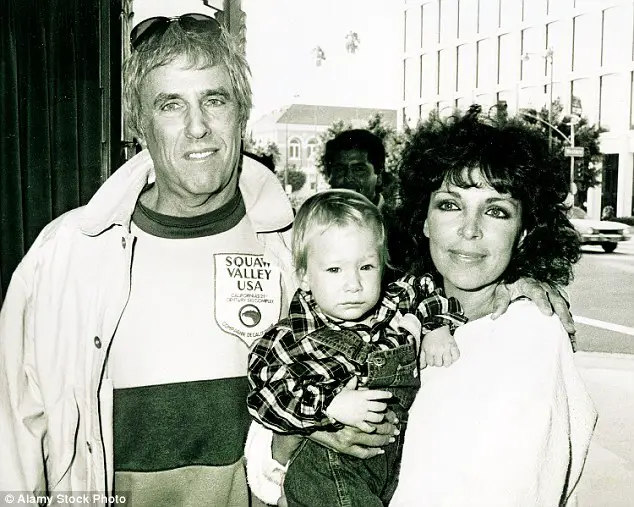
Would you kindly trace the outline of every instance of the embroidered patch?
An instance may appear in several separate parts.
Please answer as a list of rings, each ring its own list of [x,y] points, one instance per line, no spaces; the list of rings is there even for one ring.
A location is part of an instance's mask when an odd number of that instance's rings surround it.
[[[215,319],[221,329],[239,338],[249,346],[272,325],[278,322],[281,315],[282,293],[282,280],[279,268],[264,260],[263,255],[243,254],[214,254],[215,274]]]

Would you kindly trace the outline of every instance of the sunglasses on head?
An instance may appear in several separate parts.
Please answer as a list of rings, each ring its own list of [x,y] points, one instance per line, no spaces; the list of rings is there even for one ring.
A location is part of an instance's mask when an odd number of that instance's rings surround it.
[[[160,36],[164,34],[171,23],[175,22],[179,24],[184,31],[204,32],[209,31],[213,33],[220,33],[221,27],[219,23],[215,18],[199,13],[188,13],[175,17],[170,17],[160,16],[149,18],[136,25],[131,32],[130,41],[132,49],[135,50],[145,41],[149,40],[152,36]]]

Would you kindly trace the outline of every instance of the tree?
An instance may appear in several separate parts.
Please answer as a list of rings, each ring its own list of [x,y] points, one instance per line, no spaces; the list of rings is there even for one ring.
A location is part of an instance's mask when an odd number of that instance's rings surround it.
[[[291,192],[297,192],[303,187],[306,182],[306,174],[302,171],[297,169],[296,164],[291,164],[285,167],[284,171],[278,172],[278,177],[283,185],[287,184],[291,186]]]
[[[277,166],[281,158],[281,153],[279,147],[275,142],[268,140],[254,139],[251,131],[244,139],[244,150],[258,155],[270,158],[274,166]]]
[[[346,51],[351,54],[355,54],[359,47],[360,41],[358,33],[351,30],[345,37],[346,43],[345,42]]]
[[[576,204],[587,202],[588,189],[599,184],[600,169],[603,155],[600,151],[599,142],[599,135],[607,130],[595,124],[591,124],[586,117],[581,117],[574,127],[575,133],[574,145],[583,147],[585,151],[584,157],[575,159],[575,170],[574,181],[577,187]],[[549,113],[547,106],[540,110],[528,109],[522,111],[526,115],[521,115],[524,121],[542,131],[547,137],[549,128],[547,124]],[[571,133],[570,116],[563,113],[563,106],[559,100],[554,100],[552,107],[552,124],[569,138]],[[564,155],[564,149],[570,144],[554,130],[552,136],[552,148],[554,154],[559,154],[556,160],[570,172],[570,158]],[[529,116],[536,116],[543,121],[539,121]]]

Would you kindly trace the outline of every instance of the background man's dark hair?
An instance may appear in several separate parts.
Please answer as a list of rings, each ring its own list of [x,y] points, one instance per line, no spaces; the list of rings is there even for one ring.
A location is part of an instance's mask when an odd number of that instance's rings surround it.
[[[376,174],[384,173],[386,154],[382,140],[370,131],[363,129],[351,129],[340,133],[334,138],[328,141],[325,146],[323,162],[323,172],[326,177],[330,177],[330,170],[334,156],[342,151],[357,150],[366,152],[368,155],[368,160],[374,167]]]

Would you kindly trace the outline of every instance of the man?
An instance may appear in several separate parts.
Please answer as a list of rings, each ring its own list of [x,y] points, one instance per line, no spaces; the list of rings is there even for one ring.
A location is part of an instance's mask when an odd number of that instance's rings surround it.
[[[168,505],[245,506],[249,504],[242,452],[249,420],[245,401],[247,389],[246,370],[248,346],[282,316],[295,289],[287,241],[293,215],[283,190],[273,173],[254,160],[240,156],[241,141],[251,105],[248,65],[233,41],[209,16],[190,14],[175,18],[152,18],[138,25],[132,32],[133,52],[124,69],[125,107],[136,135],[145,149],[114,173],[87,205],[59,217],[44,229],[14,273],[0,316],[0,490],[29,492],[34,495],[88,493],[94,506],[113,502],[107,495],[123,494],[127,505]],[[370,436],[347,429],[321,437],[329,446],[364,457],[375,454],[389,441],[389,425]],[[36,498],[28,496],[22,503],[38,503]]]
[[[132,30],[132,54],[124,68],[124,102],[134,133],[145,149],[113,174],[86,206],[62,215],[43,230],[14,274],[0,317],[0,490],[43,494],[92,492],[95,506],[107,503],[107,495],[123,494],[127,505],[167,505],[246,506],[250,503],[242,457],[248,424],[246,367],[249,344],[283,316],[295,290],[288,243],[293,211],[280,184],[271,170],[239,153],[251,103],[248,65],[230,36],[211,18],[196,13],[174,18],[150,18]],[[349,430],[323,437],[336,448],[362,456],[377,453],[390,436],[359,434]]]
[[[358,129],[351,129],[340,133],[326,143],[322,160],[324,176],[332,188],[342,188],[354,190],[364,195],[381,209],[384,203],[384,199],[381,192],[384,185],[386,152],[383,143],[380,138],[368,130]]]

